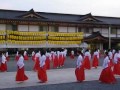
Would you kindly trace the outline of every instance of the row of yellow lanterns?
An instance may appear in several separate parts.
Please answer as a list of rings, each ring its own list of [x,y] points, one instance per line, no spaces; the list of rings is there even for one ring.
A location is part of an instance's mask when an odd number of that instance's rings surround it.
[[[80,41],[48,41],[49,44],[54,44],[61,45],[65,45],[76,44],[80,44],[82,42]]]
[[[24,45],[33,45],[46,44],[46,41],[20,41],[10,40],[6,41],[2,40],[1,39],[0,44],[7,44],[5,43],[10,44]],[[76,44],[80,44],[82,42],[80,41],[48,41],[48,44],[52,44],[61,45],[65,45]]]
[[[40,35],[38,36],[42,35],[40,36],[46,35],[46,32],[31,32],[23,31],[25,32],[21,31],[15,31],[7,30],[7,34],[22,35],[32,36],[36,36]]]
[[[12,40],[8,40],[7,42],[8,44],[12,44],[25,45],[34,45],[45,44],[47,42],[45,41],[18,41]]]
[[[31,32],[23,31],[25,32],[21,31],[17,31],[7,30],[7,34],[20,35],[34,36],[39,35],[40,36],[41,35],[42,36],[48,34],[50,36],[83,36],[83,32],[75,32],[77,33],[73,32],[67,32],[69,33],[63,32],[65,33],[61,32],[47,32],[49,33],[45,32]],[[4,30],[0,30],[0,34],[2,35],[6,34],[6,31]]]
[[[7,39],[8,37],[8,39],[19,40],[29,40],[27,41],[31,40],[29,41],[34,40],[45,40],[46,38],[46,36],[44,36],[40,37],[42,36],[37,37],[39,36],[33,37],[35,36],[31,37],[26,37],[20,36],[8,35]]]
[[[82,36],[83,38],[83,32],[78,32],[74,33],[70,32],[66,33],[61,32],[63,33],[59,32],[48,32],[49,36]]]
[[[7,42],[4,40],[0,40],[0,44],[5,44]]]
[[[5,36],[1,35],[3,36],[0,36],[0,40],[5,40]]]
[[[48,39],[51,40],[60,41],[58,40],[63,41],[67,41],[65,40],[69,41],[78,40],[82,40],[84,38],[82,37],[53,37],[49,36]]]

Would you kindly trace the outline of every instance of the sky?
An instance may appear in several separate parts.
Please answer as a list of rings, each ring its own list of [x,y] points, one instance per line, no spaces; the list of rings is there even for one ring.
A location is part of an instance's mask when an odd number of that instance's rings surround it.
[[[73,14],[77,14],[82,15],[90,13],[93,15],[98,16],[103,16],[116,17],[120,17],[120,0],[0,0],[0,9],[17,10],[21,10],[28,11],[33,8],[35,11],[40,12],[47,12],[56,13]]]

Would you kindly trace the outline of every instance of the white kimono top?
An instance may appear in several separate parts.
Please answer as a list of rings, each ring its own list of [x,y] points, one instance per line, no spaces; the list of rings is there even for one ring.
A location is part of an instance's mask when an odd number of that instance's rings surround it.
[[[20,70],[24,65],[24,57],[22,56],[21,55],[18,61],[17,60],[17,65],[19,68]]]
[[[103,67],[104,69],[108,67],[108,65],[110,62],[109,57],[107,55],[104,59],[103,63]]]
[[[79,67],[81,66],[83,61],[83,58],[80,54],[77,59],[77,68],[81,68]]]
[[[7,61],[5,55],[2,55],[2,61],[1,61],[4,65],[6,61]]]
[[[43,67],[45,65],[46,57],[45,55],[42,55],[40,59],[40,67]]]

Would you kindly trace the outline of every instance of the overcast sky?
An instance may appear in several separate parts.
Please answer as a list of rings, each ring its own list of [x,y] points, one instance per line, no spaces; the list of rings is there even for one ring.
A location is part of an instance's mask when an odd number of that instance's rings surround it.
[[[35,11],[44,12],[61,13],[73,14],[77,14],[84,15],[82,14],[92,13],[92,15],[103,16],[109,16],[116,17],[120,17],[120,0],[0,0],[0,9],[6,9],[19,10],[23,10],[27,11],[31,9],[32,7]]]

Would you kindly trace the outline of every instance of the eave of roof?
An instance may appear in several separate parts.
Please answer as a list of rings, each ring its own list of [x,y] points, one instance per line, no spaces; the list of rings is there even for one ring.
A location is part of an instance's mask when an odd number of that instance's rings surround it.
[[[98,16],[92,16],[96,19],[101,21],[103,22],[88,22],[78,21],[79,19],[85,16],[85,15],[68,14],[56,13],[41,12],[35,12],[42,16],[48,18],[48,20],[42,20],[41,18],[37,20],[35,19],[36,18],[32,18],[28,20],[26,19],[28,21],[38,21],[38,20],[41,21],[45,21],[50,22],[48,21],[58,22],[56,21],[62,22],[79,24],[83,23],[84,24],[101,24],[110,25],[108,24],[116,25],[120,25],[120,18],[116,17],[112,17]],[[0,19],[4,19],[15,20],[24,20],[20,18],[15,17],[21,15],[22,15],[27,12],[29,11],[12,10],[6,10],[0,9]]]

